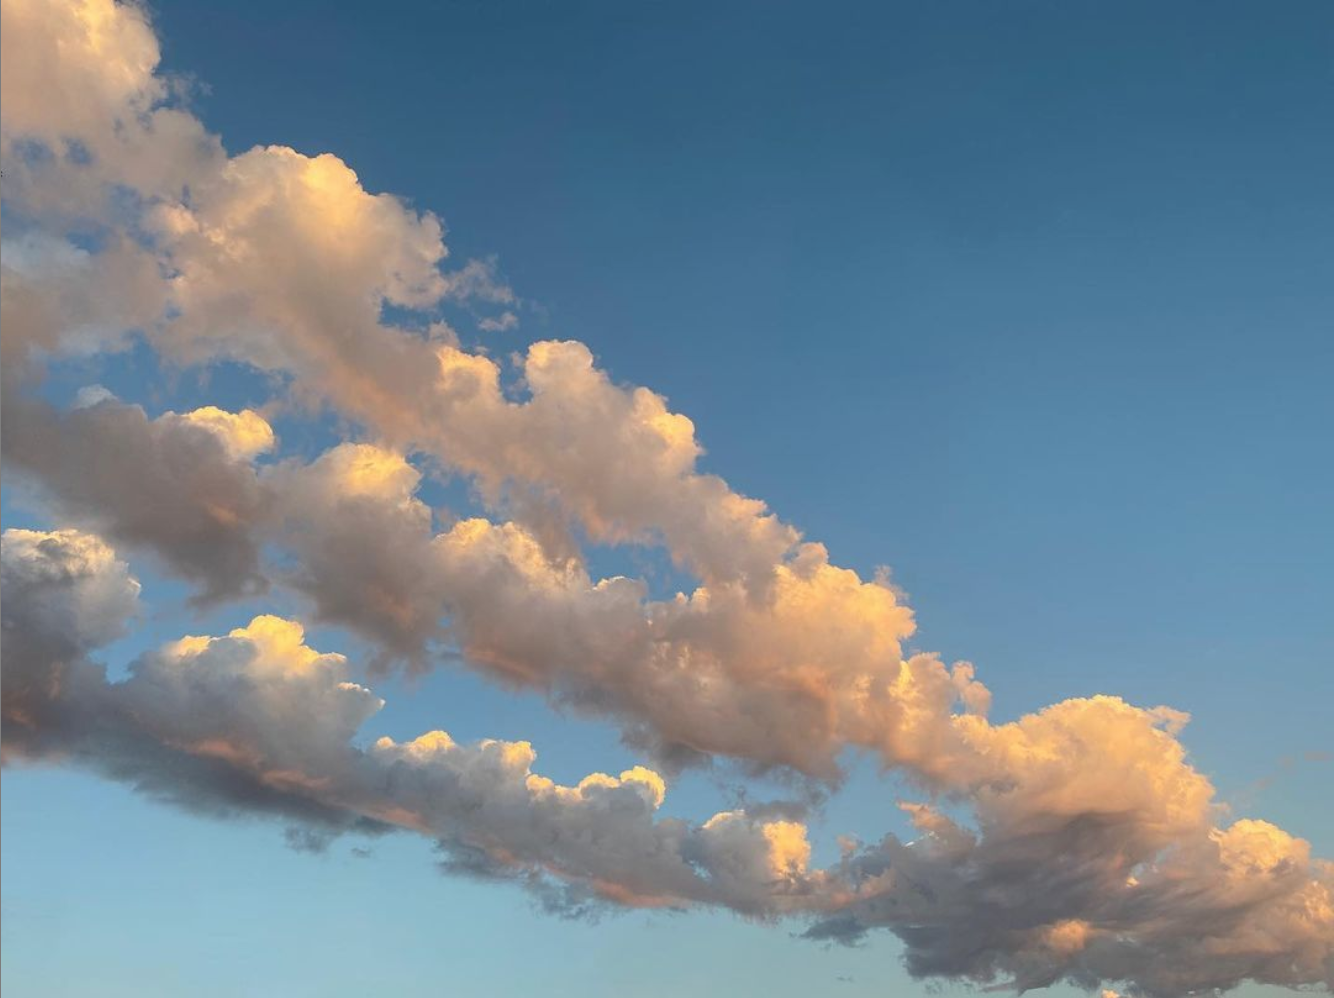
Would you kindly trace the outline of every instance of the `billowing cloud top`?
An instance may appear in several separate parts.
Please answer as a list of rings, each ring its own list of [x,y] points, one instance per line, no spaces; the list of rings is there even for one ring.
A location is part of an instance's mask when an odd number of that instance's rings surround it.
[[[811,939],[851,941],[882,927],[902,938],[910,972],[1024,989],[1066,980],[1095,991],[1173,996],[1255,980],[1293,986],[1334,984],[1334,868],[1267,821],[1229,819],[1178,739],[1186,714],[1105,696],[1066,701],[1000,724],[971,665],[903,652],[915,620],[889,583],[831,564],[826,549],[699,466],[695,425],[650,389],[614,383],[581,342],[533,342],[511,372],[438,320],[440,302],[466,300],[494,309],[480,330],[512,328],[523,305],[486,260],[449,269],[441,222],[389,195],[369,193],[340,159],[269,146],[230,156],[157,73],[158,42],[142,9],[105,0],[3,0],[3,162],[8,233],[3,247],[3,457],[65,529],[3,533],[4,745],[6,761],[59,757],[204,814],[266,812],[289,822],[296,843],[315,848],[339,833],[407,830],[437,839],[454,870],[515,876],[551,905],[721,906],[753,918],[801,918]],[[561,785],[537,773],[528,742],[458,743],[441,730],[404,742],[362,737],[382,705],[345,658],[311,649],[298,622],[265,615],[223,636],[187,636],[136,660],[125,679],[110,682],[95,655],[136,619],[139,589],[121,553],[150,558],[192,584],[201,605],[282,586],[307,598],[313,619],[348,628],[375,649],[374,667],[434,668],[446,647],[483,674],[613,721],[653,764]],[[921,790],[922,801],[902,803],[919,835],[847,846],[837,864],[814,867],[806,827],[792,815],[732,809],[695,824],[662,814],[669,779],[681,767],[719,758],[836,787],[848,749],[870,753]],[[313,458],[285,452],[264,413],[211,407],[155,415],[96,389],[63,411],[30,391],[44,365],[70,355],[117,351],[139,338],[177,365],[233,359],[274,375],[289,413],[330,408],[356,436]],[[661,546],[698,584],[663,600],[638,579],[594,577],[580,547],[585,542]],[[485,514],[454,519],[421,500],[422,468],[468,477]],[[386,304],[421,321],[387,321]]]

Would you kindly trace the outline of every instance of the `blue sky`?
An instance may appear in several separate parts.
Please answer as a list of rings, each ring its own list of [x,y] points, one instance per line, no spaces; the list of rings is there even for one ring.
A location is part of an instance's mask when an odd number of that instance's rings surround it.
[[[393,191],[445,219],[452,261],[492,257],[521,300],[519,329],[485,334],[496,357],[541,338],[579,338],[619,383],[649,385],[694,420],[706,469],[768,505],[865,577],[887,564],[919,616],[911,647],[975,662],[1003,721],[1066,698],[1107,692],[1192,713],[1182,741],[1239,816],[1264,816],[1334,855],[1329,723],[1332,623],[1334,286],[1334,9],[1323,3],[748,4],[271,4],[162,1],[152,10],[166,69],[195,79],[194,110],[233,154],[266,143],[340,155],[370,191]],[[857,948],[825,947],[724,913],[610,914],[595,924],[543,916],[518,888],[438,875],[430,842],[402,834],[375,841],[363,860],[343,841],[316,857],[291,851],[273,822],[213,822],[169,809],[89,774],[45,766],[4,771],[4,987],[15,995],[720,994],[921,995],[886,932]],[[423,678],[377,677],[371,685],[390,702],[375,728],[401,738],[441,725],[459,738],[528,738],[558,781],[641,762],[608,722],[555,714],[543,703],[448,666]],[[147,347],[132,353],[57,363],[45,391],[63,403],[83,384],[100,383],[150,410],[262,404],[267,384],[237,367],[165,378]],[[153,615],[105,656],[114,672],[144,649],[183,633],[220,633],[291,597],[226,605],[202,616],[184,604],[188,591],[147,559],[129,556]],[[893,801],[903,787],[865,758],[811,829],[818,857],[833,859],[835,834],[905,829]],[[672,813],[700,821],[726,802],[735,776],[692,773],[671,789]],[[278,426],[287,449],[312,458],[335,427]],[[5,527],[56,525],[6,488]],[[344,630],[320,625],[307,638],[319,650],[363,651]],[[647,553],[631,564],[672,590],[675,571]],[[1246,984],[1238,995],[1282,993]]]

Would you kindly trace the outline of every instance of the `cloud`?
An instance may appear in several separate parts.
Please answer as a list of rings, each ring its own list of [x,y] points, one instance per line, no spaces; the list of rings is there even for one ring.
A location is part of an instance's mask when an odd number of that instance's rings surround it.
[[[661,776],[636,766],[615,776],[595,772],[569,787],[534,773],[535,751],[527,742],[484,741],[464,746],[438,730],[401,743],[384,736],[362,750],[352,740],[384,702],[350,679],[346,659],[309,648],[299,623],[265,614],[221,637],[187,636],[136,659],[124,681],[111,683],[87,654],[119,633],[137,598],[138,586],[104,541],[76,531],[44,533],[10,530],[1,541],[6,679],[2,695],[6,744],[18,758],[59,757],[80,763],[178,806],[224,817],[260,811],[292,821],[286,839],[298,850],[321,851],[339,832],[402,829],[436,838],[444,851],[478,872],[573,885],[611,903],[650,906],[714,903],[760,913],[769,910],[774,881],[794,876],[805,863],[804,832],[794,822],[765,822],[732,811],[700,826],[654,817],[666,794]]]
[[[265,514],[266,500],[250,458],[273,445],[273,434],[267,423],[256,413],[229,414],[211,406],[182,415],[168,413],[151,420],[141,408],[107,398],[63,413],[43,402],[10,395],[4,395],[0,434],[5,461],[35,484],[61,518],[88,525],[123,543],[148,547],[172,569],[201,586],[201,601],[263,591],[267,583],[261,571],[255,527]]]
[[[536,535],[518,523],[468,518],[437,534],[431,510],[416,497],[421,474],[396,451],[368,444],[341,444],[308,465],[291,459],[257,472],[249,459],[273,444],[272,430],[255,412],[232,414],[212,407],[149,419],[141,409],[111,400],[63,413],[41,403],[6,400],[5,456],[40,484],[57,510],[126,543],[150,549],[180,574],[203,583],[205,600],[259,590],[268,582],[258,554],[266,543],[292,555],[282,581],[312,598],[317,619],[352,627],[382,649],[381,666],[398,658],[426,668],[433,644],[452,641],[473,665],[508,682],[537,687],[582,710],[620,718],[634,740],[665,760],[718,753],[837,780],[837,757],[847,743],[873,749],[890,763],[913,766],[929,777],[955,701],[985,706],[985,692],[965,666],[951,670],[927,655],[902,662],[900,641],[912,631],[912,617],[888,588],[830,565],[821,547],[807,544],[798,560],[778,567],[767,598],[759,601],[737,580],[702,587],[668,601],[649,600],[643,583],[626,578],[592,579],[581,559],[550,554]]]
[[[980,982],[999,981],[1017,989],[1042,987],[1064,980],[1091,989],[1104,982],[1125,982],[1134,994],[1175,995],[1230,988],[1247,979],[1289,985],[1331,983],[1330,901],[1334,888],[1334,867],[1311,859],[1307,844],[1264,822],[1240,821],[1221,828],[1206,822],[1176,835],[1169,848],[1152,848],[1153,822],[1133,813],[1084,812],[1076,816],[1035,815],[1025,828],[993,825],[986,809],[978,808],[979,835],[932,831],[908,845],[892,837],[843,861],[833,875],[852,889],[847,904],[808,931],[812,938],[854,940],[876,925],[888,927],[905,941],[908,970],[916,976],[945,976]]]
[[[926,778],[936,778],[934,758],[951,737],[950,710],[954,703],[985,710],[986,693],[966,665],[950,669],[929,655],[902,660],[900,640],[912,631],[912,617],[888,588],[829,564],[822,548],[807,544],[797,561],[777,567],[767,599],[755,599],[741,582],[718,583],[666,601],[649,600],[644,583],[624,577],[593,579],[581,559],[552,553],[521,523],[467,517],[436,533],[430,509],[415,496],[421,475],[397,452],[367,444],[340,444],[309,465],[285,461],[262,477],[285,521],[275,540],[294,552],[297,567],[287,580],[314,599],[318,618],[352,627],[390,652],[422,665],[432,641],[449,640],[472,665],[511,684],[534,686],[579,709],[619,718],[633,739],[662,759],[703,754],[728,754],[765,766],[788,766],[819,778],[838,779],[837,756],[848,743],[875,750],[889,763],[914,767]]]
[[[880,928],[900,937],[910,972],[1022,989],[1058,982],[1164,997],[1255,981],[1297,986],[1334,983],[1334,873],[1303,841],[1262,820],[1229,821],[1178,738],[1187,716],[1106,696],[1064,701],[1007,723],[988,718],[989,694],[969,665],[906,652],[914,617],[889,582],[844,569],[761,503],[702,470],[694,423],[649,388],[617,384],[578,341],[537,341],[509,366],[465,345],[436,320],[441,302],[518,303],[488,259],[449,270],[441,220],[390,195],[370,193],[343,160],[268,145],[229,156],[157,71],[158,42],[141,8],[107,1],[4,0],[2,157],[8,230],[3,263],[4,457],[37,488],[55,516],[157,557],[210,601],[259,592],[272,581],[305,595],[316,619],[349,627],[375,644],[378,665],[429,666],[442,645],[498,681],[541,689],[563,704],[616,719],[667,775],[640,766],[562,786],[538,774],[528,742],[457,743],[441,730],[405,741],[359,741],[382,704],[341,657],[311,650],[298,623],[265,614],[223,636],[189,636],[135,660],[126,679],[111,683],[93,654],[134,619],[139,587],[104,539],[82,531],[6,531],[3,546],[6,759],[58,759],[85,766],[170,803],[221,817],[267,814],[285,824],[294,849],[320,849],[344,831],[409,830],[437,841],[447,870],[523,882],[549,910],[580,914],[600,905],[721,906],[754,918],[807,918],[810,938],[848,941]],[[918,836],[850,847],[828,868],[814,866],[806,827],[791,815],[740,807],[695,824],[662,814],[670,766],[722,757],[797,772],[836,788],[848,749],[863,750],[905,775],[924,799],[904,803]],[[159,416],[94,392],[62,412],[31,391],[50,359],[119,350],[138,335],[175,364],[235,360],[281,375],[293,401],[334,411],[354,436],[309,461],[283,454],[260,414],[207,407]],[[639,579],[592,576],[579,542],[660,546],[698,582],[689,592],[658,600]],[[419,467],[467,478],[486,514],[455,519],[424,504]],[[400,310],[418,313],[410,329],[386,319]]]
[[[486,317],[478,321],[478,328],[487,332],[503,332],[517,328],[519,324],[518,316],[512,311],[506,310],[496,317]]]
[[[281,518],[281,541],[295,556],[295,567],[286,573],[285,581],[313,599],[317,619],[351,627],[380,647],[379,666],[403,659],[419,669],[428,668],[430,644],[445,637],[444,605],[430,543],[432,512],[414,496],[421,476],[400,454],[367,444],[341,444],[309,464],[289,460],[271,470],[264,478]]]
[[[3,744],[6,761],[13,752],[32,752],[45,740],[63,738],[66,719],[51,711],[52,698],[83,677],[82,661],[88,652],[119,637],[137,610],[140,587],[127,568],[99,538],[71,530],[46,532],[12,529],[4,531],[0,561],[0,633],[3,637],[4,671],[2,692],[4,720]]]
[[[759,502],[736,494],[718,477],[699,474],[693,424],[648,388],[620,388],[597,369],[587,346],[569,341],[532,344],[519,373],[531,396],[516,403],[501,391],[501,368],[490,359],[381,322],[382,305],[422,309],[467,289],[471,295],[491,286],[491,265],[473,262],[454,274],[439,270],[446,253],[439,220],[388,195],[367,193],[352,170],[334,155],[308,157],[281,146],[258,147],[231,158],[194,123],[197,140],[182,150],[178,128],[163,128],[159,116],[190,117],[165,103],[169,91],[151,75],[158,51],[140,38],[143,14],[101,2],[40,17],[41,0],[15,0],[5,9],[39,49],[60,52],[48,61],[17,60],[10,86],[33,94],[71,86],[97,88],[96,105],[118,124],[89,131],[92,166],[24,159],[23,142],[55,142],[60,131],[31,113],[6,126],[5,171],[19,170],[61,206],[59,212],[20,184],[11,199],[45,239],[64,240],[81,227],[98,226],[152,259],[158,275],[121,308],[173,358],[190,362],[225,356],[291,375],[295,396],[333,405],[396,446],[419,448],[476,480],[496,502],[510,484],[542,490],[600,541],[661,541],[708,580],[742,579],[760,592],[799,539]],[[118,16],[135,19],[126,31],[137,40],[130,85],[87,68],[108,41],[68,50],[58,43],[62,32],[101,36]],[[154,154],[109,166],[107,156],[128,146]],[[18,275],[14,294],[29,294],[33,279]]]
[[[443,297],[462,302],[476,301],[504,305],[517,303],[517,298],[512,289],[499,277],[497,260],[493,257],[482,260],[470,260],[461,270],[443,273],[444,287]],[[517,325],[517,319],[510,311],[503,314]]]
[[[920,838],[852,848],[830,869],[813,869],[806,826],[797,821],[734,809],[698,825],[657,816],[667,794],[664,779],[643,766],[562,786],[534,771],[536,753],[527,742],[459,743],[439,729],[403,742],[383,737],[360,749],[357,735],[383,702],[350,678],[347,660],[309,648],[300,624],[264,615],[222,637],[185,637],[135,661],[126,680],[111,684],[88,656],[134,613],[139,587],[104,542],[86,533],[7,531],[3,538],[6,747],[11,759],[58,756],[91,767],[165,801],[219,817],[265,812],[288,822],[287,841],[301,851],[322,851],[341,832],[403,829],[436,839],[450,871],[519,880],[555,911],[585,913],[589,905],[722,906],[751,917],[816,916],[808,937],[846,941],[883,926],[903,938],[910,972],[1031,988],[1065,979],[1085,986],[1124,981],[1141,993],[1171,995],[1253,979],[1284,984],[1327,982],[1334,945],[1334,866],[1311,858],[1308,844],[1261,820],[1242,820],[1218,827],[1209,783],[1185,762],[1173,731],[1182,719],[1171,712],[1139,710],[1110,697],[1068,701],[989,732],[970,772],[973,828],[963,827],[929,804],[905,804]]]
[[[128,238],[113,234],[98,253],[91,253],[59,237],[31,231],[0,245],[0,303],[5,319],[5,336],[0,342],[1,381],[7,390],[17,390],[36,362],[55,354],[84,355],[121,347],[128,341],[128,331],[149,327],[165,308],[166,288],[161,279],[156,259]]]

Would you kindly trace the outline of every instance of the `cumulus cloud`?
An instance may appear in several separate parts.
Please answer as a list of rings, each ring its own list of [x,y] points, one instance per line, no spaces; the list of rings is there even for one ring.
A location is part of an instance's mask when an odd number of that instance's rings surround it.
[[[103,540],[75,530],[48,533],[9,530],[2,542],[5,667],[3,711],[10,761],[54,756],[79,762],[169,802],[221,817],[267,812],[293,822],[287,838],[300,848],[318,847],[338,832],[402,829],[437,838],[445,852],[479,872],[574,885],[592,896],[631,905],[723,904],[759,914],[771,911],[774,886],[802,872],[808,852],[800,826],[728,813],[699,826],[655,816],[666,795],[663,778],[642,766],[614,776],[596,772],[570,787],[533,772],[536,754],[529,743],[488,740],[463,746],[439,729],[402,743],[383,736],[363,750],[353,739],[384,702],[350,678],[346,659],[309,648],[299,623],[265,614],[221,637],[186,636],[138,659],[123,682],[109,682],[88,653],[118,634],[137,601],[138,585]]]
[[[929,655],[902,660],[900,640],[912,631],[912,617],[888,587],[831,565],[820,545],[805,545],[797,558],[776,568],[766,599],[756,599],[740,581],[718,583],[669,600],[650,600],[643,582],[622,577],[594,579],[581,558],[552,552],[521,523],[466,517],[437,532],[431,510],[416,495],[421,475],[400,453],[371,444],[338,445],[312,463],[282,462],[262,477],[284,526],[271,537],[297,555],[288,581],[312,597],[319,619],[351,626],[388,652],[421,664],[432,641],[450,640],[472,665],[511,684],[535,686],[580,709],[613,716],[661,760],[719,753],[832,780],[838,778],[838,755],[848,743],[874,750],[890,764],[911,766],[926,779],[939,779],[935,760],[943,744],[958,737],[950,726],[951,707],[984,712],[988,695],[965,664],[950,669]]]
[[[1205,820],[1155,849],[1153,821],[1130,812],[1088,811],[1075,815],[1030,815],[1025,828],[995,823],[983,804],[976,812],[980,833],[966,832],[937,815],[917,824],[923,836],[908,844],[893,836],[844,860],[830,875],[849,888],[844,904],[808,929],[810,938],[853,941],[873,927],[888,927],[905,942],[908,969],[917,976],[948,976],[983,983],[999,982],[1021,990],[1066,981],[1092,989],[1104,982],[1125,982],[1132,994],[1181,995],[1230,988],[1247,979],[1292,985],[1331,983],[1331,899],[1334,895],[1334,866],[1311,858],[1308,844],[1265,822],[1242,820],[1219,828]]]
[[[150,419],[142,408],[107,397],[68,411],[10,394],[4,397],[0,436],[6,463],[34,482],[61,517],[91,526],[120,542],[148,547],[181,575],[200,584],[203,602],[264,590],[255,528],[265,514],[266,500],[250,459],[273,445],[272,428],[255,412],[232,414],[212,407]]]
[[[1262,820],[1229,820],[1178,739],[1186,715],[1104,696],[1066,701],[1006,723],[988,718],[989,695],[970,665],[905,653],[914,617],[885,578],[862,579],[767,508],[702,470],[694,424],[651,389],[616,383],[578,341],[534,342],[510,367],[462,344],[433,311],[443,302],[518,303],[489,260],[448,269],[441,221],[391,195],[370,193],[344,161],[269,145],[230,156],[158,72],[158,42],[141,7],[104,0],[3,0],[0,151],[5,177],[3,451],[60,518],[157,557],[211,601],[259,591],[272,580],[306,595],[314,615],[370,638],[382,664],[425,666],[445,643],[481,672],[619,721],[630,740],[667,765],[722,756],[838,784],[840,756],[859,748],[906,775],[925,799],[904,804],[918,836],[847,848],[838,863],[816,868],[804,824],[762,809],[726,811],[698,824],[662,816],[665,778],[642,766],[562,786],[538,774],[527,742],[457,743],[441,730],[407,741],[360,741],[381,705],[342,657],[311,650],[296,622],[265,615],[223,636],[187,637],[136,660],[127,679],[111,683],[93,655],[134,617],[138,586],[107,543],[91,533],[6,531],[3,548],[5,758],[70,760],[181,806],[220,816],[269,814],[286,823],[296,848],[319,848],[343,831],[410,830],[438,841],[448,870],[520,879],[554,909],[579,911],[590,903],[723,906],[751,917],[806,917],[811,938],[849,941],[875,929],[897,934],[911,972],[1024,989],[1058,982],[1167,997],[1254,980],[1294,986],[1334,984],[1334,873],[1303,841]],[[60,411],[30,390],[51,358],[118,350],[138,334],[176,364],[232,359],[281,375],[293,400],[334,410],[358,436],[311,460],[283,454],[260,414],[207,407],[156,416],[95,391]],[[699,584],[661,600],[639,579],[593,577],[578,546],[581,541],[662,546]],[[456,519],[422,502],[420,466],[466,477],[487,514]],[[399,309],[419,313],[409,329],[386,319]]]
[[[1126,981],[1139,994],[1174,995],[1256,979],[1280,984],[1327,983],[1334,954],[1334,866],[1311,858],[1308,844],[1264,821],[1242,820],[1223,825],[1208,782],[1187,764],[1173,732],[1183,719],[1173,712],[1140,710],[1111,697],[1068,701],[1005,726],[968,719],[974,753],[956,794],[972,807],[971,827],[962,826],[930,804],[904,804],[920,836],[907,844],[892,835],[871,847],[852,847],[829,869],[813,869],[807,830],[799,821],[740,810],[721,812],[699,825],[657,815],[667,794],[664,778],[643,766],[562,786],[534,771],[536,753],[527,742],[458,743],[439,729],[403,742],[382,737],[361,748],[356,738],[383,702],[351,678],[347,660],[309,648],[299,623],[264,615],[222,637],[186,636],[138,659],[122,682],[110,683],[89,656],[133,615],[139,589],[124,565],[99,538],[77,532],[6,531],[3,540],[6,747],[10,760],[56,756],[84,764],[168,802],[222,817],[264,812],[287,822],[294,847],[321,849],[340,832],[402,829],[437,839],[451,871],[519,879],[556,909],[597,902],[645,906],[719,905],[751,917],[814,916],[808,937],[846,941],[883,926],[903,938],[910,972],[1030,988],[1067,980],[1084,986]]]
[[[443,603],[430,544],[433,519],[430,509],[414,497],[421,474],[399,454],[368,444],[340,444],[310,464],[289,460],[271,470],[263,479],[275,498],[283,542],[296,558],[285,580],[312,598],[318,619],[351,627],[382,649],[377,664],[400,660],[425,669],[431,642],[444,638]]]
[[[512,683],[537,687],[583,710],[621,719],[634,739],[664,760],[720,754],[836,780],[839,754],[847,743],[862,746],[934,779],[941,741],[954,737],[948,722],[952,704],[983,711],[988,697],[967,666],[949,668],[928,655],[902,660],[900,641],[912,631],[912,617],[888,587],[831,565],[820,545],[807,544],[791,562],[777,566],[766,598],[757,600],[741,581],[721,582],[666,601],[650,600],[644,583],[626,578],[593,579],[581,559],[552,553],[521,523],[468,518],[436,533],[432,511],[415,495],[422,476],[400,453],[370,444],[341,444],[309,464],[291,459],[257,472],[251,459],[274,445],[270,426],[254,412],[234,414],[212,407],[151,419],[138,407],[107,399],[64,413],[38,402],[8,400],[2,428],[6,458],[38,482],[56,509],[124,543],[149,548],[185,577],[200,581],[205,599],[256,591],[267,582],[258,555],[265,542],[294,555],[283,580],[312,598],[318,619],[352,627],[382,649],[380,665],[400,658],[424,668],[433,642],[449,640],[478,668]]]
[[[4,755],[29,750],[41,740],[60,738],[65,721],[49,709],[54,696],[69,688],[88,652],[120,636],[137,608],[140,587],[127,568],[100,539],[74,530],[47,532],[11,529],[4,532],[0,560],[0,629],[3,651]]]
[[[36,361],[58,354],[90,354],[124,345],[129,331],[151,326],[165,306],[165,291],[155,258],[126,238],[114,235],[100,251],[94,254],[64,239],[34,230],[0,244],[0,303],[5,319],[4,337],[0,341],[0,380],[6,390],[18,389]]]
[[[33,48],[59,53],[46,60],[16,59],[7,83],[26,94],[81,87],[97,89],[92,106],[106,108],[87,139],[92,165],[23,156],[24,145],[78,133],[79,118],[58,108],[51,122],[26,111],[5,127],[4,165],[41,184],[62,207],[58,213],[20,183],[11,199],[46,239],[67,240],[78,227],[96,226],[152,256],[158,275],[122,307],[170,356],[184,361],[228,356],[292,375],[295,395],[335,406],[392,444],[419,448],[469,476],[496,502],[510,484],[541,490],[600,541],[665,541],[675,556],[710,580],[742,579],[760,593],[799,538],[759,501],[738,495],[716,476],[699,474],[693,424],[649,389],[620,387],[597,368],[583,343],[532,344],[518,374],[529,398],[513,400],[502,389],[501,367],[492,359],[383,323],[383,305],[420,309],[461,293],[478,294],[492,285],[493,267],[475,263],[447,274],[441,222],[389,195],[368,193],[348,166],[332,154],[309,157],[283,147],[259,147],[229,158],[186,112],[165,104],[170,90],[154,75],[157,47],[138,10],[97,2],[71,6],[35,0],[13,0],[4,10],[14,25],[7,36],[31,35]],[[112,81],[85,67],[119,36],[107,23],[130,18],[136,56]],[[179,146],[179,129],[161,126],[158,117],[189,118],[198,133],[187,154]],[[145,162],[134,158],[106,165],[128,145],[156,153]],[[84,47],[61,46],[65,34],[89,39]]]

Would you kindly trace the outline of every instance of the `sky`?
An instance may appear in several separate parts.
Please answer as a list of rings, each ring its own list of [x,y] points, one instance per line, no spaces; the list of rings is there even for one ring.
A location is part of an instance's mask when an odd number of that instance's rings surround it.
[[[1326,3],[572,4],[287,4],[2,0],[4,565],[3,987],[16,995],[904,995],[1047,986],[1051,994],[1177,995],[1217,987],[1255,998],[1334,981],[1334,739],[1330,738],[1334,363],[1334,12]]]

